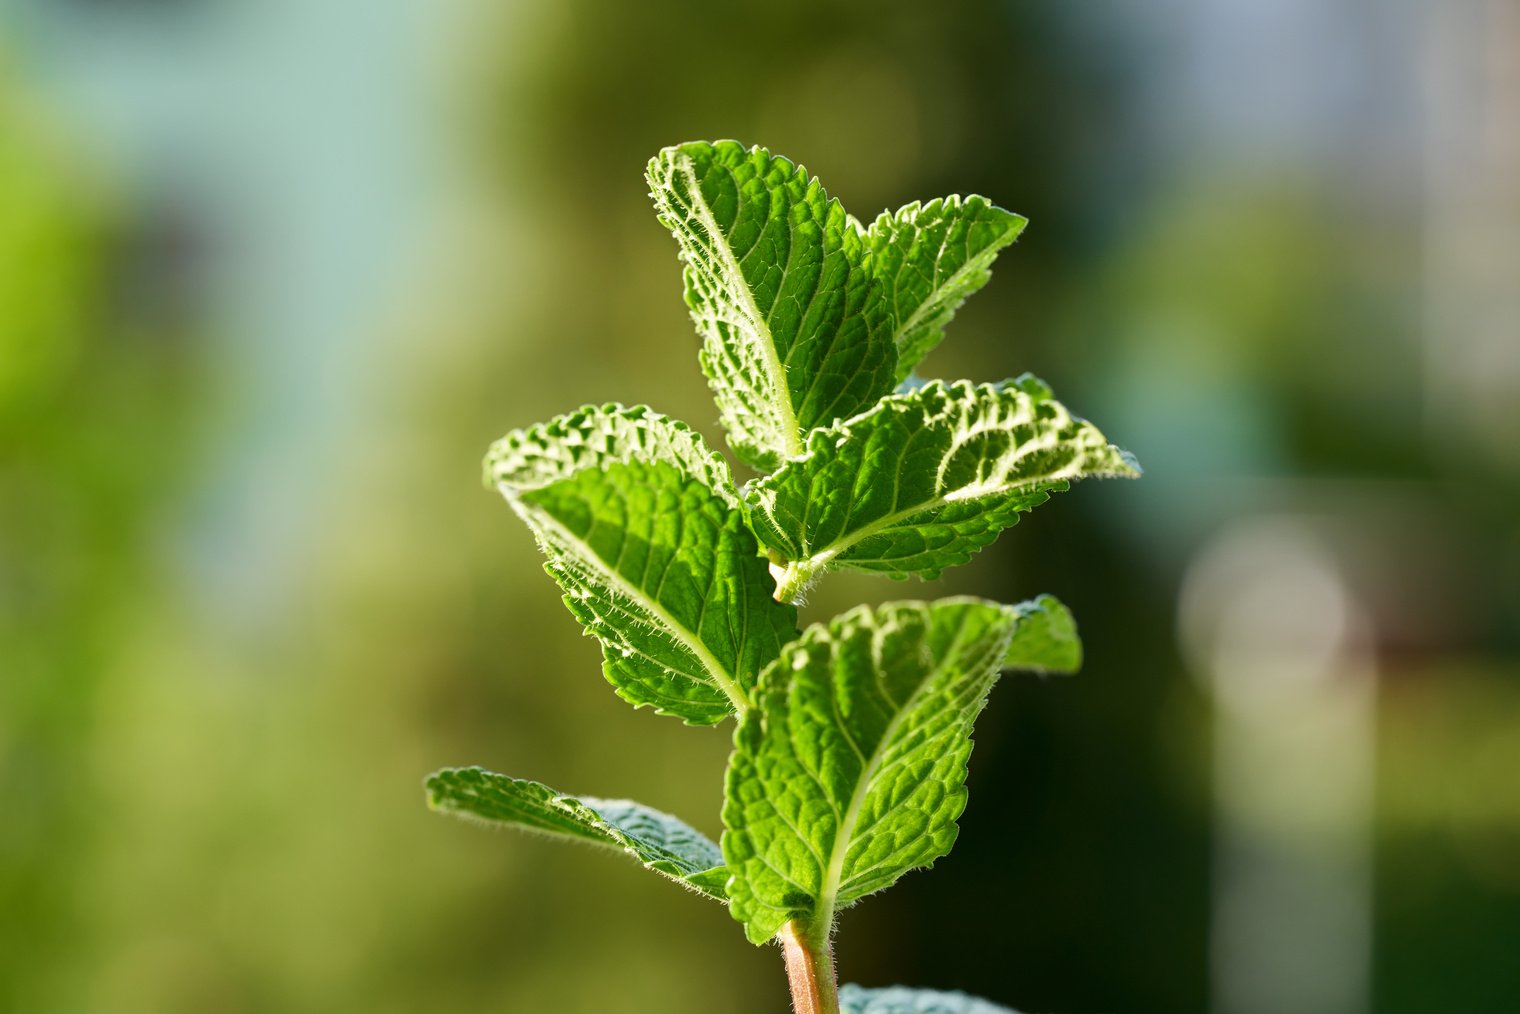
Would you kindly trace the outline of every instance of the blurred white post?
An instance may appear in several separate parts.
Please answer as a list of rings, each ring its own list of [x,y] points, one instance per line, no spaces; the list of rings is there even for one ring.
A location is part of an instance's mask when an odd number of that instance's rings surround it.
[[[1363,621],[1335,565],[1304,524],[1291,518],[1264,518],[1239,523],[1202,550],[1184,583],[1180,614],[1184,645],[1215,700],[1214,755],[1215,828],[1211,960],[1213,1010],[1220,1014],[1357,1014],[1370,1009],[1372,895],[1370,834],[1375,688]]]
[[[1466,457],[1485,465],[1520,471],[1520,359],[1520,5],[1513,0],[1445,0],[1417,7],[1424,19],[1420,57],[1424,88],[1423,302],[1427,417],[1430,442],[1440,458]]]

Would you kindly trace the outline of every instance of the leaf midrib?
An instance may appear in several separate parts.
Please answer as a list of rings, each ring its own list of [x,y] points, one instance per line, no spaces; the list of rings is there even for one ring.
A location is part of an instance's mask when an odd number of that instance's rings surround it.
[[[735,257],[725,234],[720,228],[700,189],[692,159],[683,153],[674,160],[675,169],[682,175],[691,196],[692,210],[710,239],[710,245],[729,281],[729,290],[735,297],[756,336],[762,362],[772,386],[779,396],[776,403],[780,412],[786,458],[802,454],[803,446],[796,416],[791,403],[791,394],[784,367],[775,347],[774,336],[754,300],[752,291]]]
[[[975,270],[986,267],[978,262],[987,255],[987,250],[996,244],[990,244],[967,258],[967,260],[940,285],[931,285],[929,294],[910,315],[908,321],[897,329],[893,336],[894,346],[900,350],[903,337],[921,324],[922,320],[928,315],[928,308],[940,305],[938,301],[940,295],[956,286],[960,281]],[[948,244],[952,229],[947,223],[946,234],[942,239],[934,260],[936,265],[943,256]],[[957,208],[961,208],[965,206],[963,201]]]
[[[969,503],[1014,493],[1043,483],[1064,481],[1063,469],[1044,476],[1005,485],[978,490],[976,486],[962,487],[918,504],[892,513],[867,524],[828,544],[824,549],[816,551],[805,559],[794,563],[810,572],[815,572],[858,543],[919,513],[937,509],[952,503]],[[1021,446],[1016,458],[1025,456],[1025,450],[1034,447],[1035,440]],[[771,510],[767,509],[772,525],[780,530]]]
[[[942,305],[939,301],[940,296],[951,289],[976,266],[974,261],[969,261],[958,270],[942,285],[932,289],[930,294],[911,314],[908,321],[894,333],[894,345],[900,349],[903,337],[918,327],[929,314],[929,307],[937,308]]]
[[[687,647],[712,677],[713,683],[728,698],[737,718],[742,720],[747,709],[746,700],[736,680],[712,654],[695,633],[677,620],[661,605],[614,570],[582,539],[572,532],[546,511],[529,512],[529,508],[509,486],[501,485],[498,489],[528,525],[541,524],[570,546],[579,548],[584,559],[591,560],[606,581],[631,599],[642,604],[651,616],[674,638]]]
[[[866,767],[856,785],[841,821],[820,888],[816,912],[822,912],[823,918],[816,921],[826,930],[831,927],[845,860],[853,838],[853,832],[871,785],[881,766],[887,749],[905,718],[914,712],[928,688],[935,685],[957,655],[967,626],[967,618],[963,616],[948,647],[941,656],[941,662],[928,672],[888,723],[872,752]],[[932,629],[932,618],[925,616],[924,635],[927,639]]]

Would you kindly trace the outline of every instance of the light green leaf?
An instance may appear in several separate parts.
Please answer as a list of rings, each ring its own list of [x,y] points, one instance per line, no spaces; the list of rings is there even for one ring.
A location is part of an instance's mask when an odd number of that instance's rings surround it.
[[[712,387],[729,440],[739,458],[764,471],[801,452],[806,432],[862,411],[895,385],[896,355],[883,300],[868,265],[868,248],[860,227],[804,168],[764,150],[725,141],[691,143],[664,149],[648,164],[647,177],[660,221],[673,232],[681,248],[687,304],[703,342],[701,360]]]
[[[1027,377],[997,385],[934,382],[883,399],[873,410],[810,435],[806,454],[752,485],[748,495],[756,534],[787,564],[778,581],[787,598],[824,569],[846,568],[904,576],[937,577],[944,568],[964,563],[1005,528],[1074,479],[1091,476],[1136,476],[1139,467],[1089,423],[1073,417],[1037,379]]]
[[[957,834],[955,821],[965,805],[964,779],[972,725],[996,676],[1019,616],[1015,610],[986,601],[964,598],[857,608],[827,623],[811,626],[762,674],[755,706],[739,727],[726,778],[723,850],[733,877],[729,889],[732,911],[754,943],[764,942],[791,918],[826,931],[837,908],[892,884],[904,873],[947,854]]]
[[[1000,250],[1013,242],[1028,223],[1025,218],[996,206],[981,196],[953,196],[924,203],[913,202],[894,213],[884,212],[869,228],[868,240],[873,252],[873,273],[882,281],[885,297],[892,311],[894,341],[897,352],[897,381],[906,379],[916,364],[942,339],[945,327],[965,299],[990,279],[990,266]]]
[[[546,567],[565,592],[565,605],[603,645],[604,675],[623,699],[696,724],[710,724],[745,710],[758,673],[796,633],[794,609],[773,600],[774,584],[740,508],[725,466],[689,430],[646,410],[588,409],[500,440],[487,460],[487,472],[512,507],[533,530],[548,559]]]
[[[959,992],[944,992],[897,987],[868,989],[848,983],[840,988],[839,995],[841,1014],[1018,1014],[1010,1008],[999,1006]]]
[[[1047,594],[1013,607],[1020,618],[1002,663],[1003,669],[1016,669],[1047,673],[1069,674],[1078,671],[1082,662],[1082,648],[1074,619],[1068,609],[1053,596]]]
[[[651,869],[720,901],[726,900],[722,887],[727,878],[720,849],[711,840],[678,819],[636,802],[564,795],[540,783],[504,776],[475,767],[441,770],[429,776],[425,784],[430,808],[491,825],[508,825],[524,830],[620,849]]]
[[[743,715],[759,672],[795,633],[795,609],[773,600],[774,583],[740,511],[728,506],[701,482],[686,477],[670,464],[632,462],[579,472],[568,479],[509,499],[536,533],[548,558],[547,569],[564,590],[566,606],[604,646],[604,675],[624,700],[699,724],[714,724],[731,713]]]
[[[586,406],[546,422],[509,433],[492,445],[484,461],[484,484],[508,495],[541,488],[589,468],[595,469],[630,460],[667,463],[704,484],[729,505],[740,503],[730,471],[722,456],[710,450],[690,427],[644,406],[625,407],[611,404],[603,406]]]

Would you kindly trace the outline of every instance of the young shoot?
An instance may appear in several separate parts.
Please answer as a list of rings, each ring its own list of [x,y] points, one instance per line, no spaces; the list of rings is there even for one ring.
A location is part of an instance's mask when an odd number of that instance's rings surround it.
[[[798,164],[727,140],[665,148],[646,170],[658,218],[678,240],[687,302],[701,342],[700,355],[732,453],[761,476],[740,489],[727,462],[686,425],[642,406],[590,406],[505,436],[486,455],[485,478],[533,532],[570,611],[602,646],[604,678],[629,703],[700,726],[735,721],[734,746],[725,774],[720,845],[677,818],[633,802],[568,795],[535,782],[468,767],[440,770],[426,780],[429,805],[444,812],[607,846],[725,906],[753,944],[780,943],[796,1014],[994,1014],[1007,1009],[956,993],[837,985],[831,943],[837,912],[947,854],[956,839],[974,722],[1001,671],[1075,672],[1082,654],[1071,614],[1049,595],[1011,606],[969,596],[858,607],[799,631],[795,601],[807,588],[837,569],[934,580],[1077,478],[1139,475],[1138,465],[1030,375],[997,383],[919,381],[913,374],[964,300],[988,281],[991,262],[1027,222],[975,195],[912,203],[863,227]]]

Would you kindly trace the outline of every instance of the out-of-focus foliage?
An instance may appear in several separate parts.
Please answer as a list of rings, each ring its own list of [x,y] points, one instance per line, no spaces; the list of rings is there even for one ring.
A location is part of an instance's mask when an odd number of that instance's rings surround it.
[[[0,843],[0,982],[19,984],[21,1010],[29,981],[48,975],[70,951],[86,946],[93,915],[76,876],[100,817],[98,788],[90,778],[92,737],[97,733],[109,659],[130,636],[151,553],[147,520],[155,506],[173,495],[185,399],[173,348],[151,341],[112,316],[109,252],[118,235],[111,210],[78,147],[64,139],[41,106],[18,86],[13,68],[0,64],[0,675],[0,797],[6,801]]]
[[[1505,744],[1520,738],[1520,553],[1514,472],[1502,456],[1473,454],[1447,416],[1473,398],[1429,396],[1456,332],[1426,297],[1435,263],[1457,277],[1515,278],[1507,192],[1427,170],[1449,150],[1470,168],[1509,149],[1454,147],[1448,129],[1488,115],[1486,139],[1509,137],[1500,76],[1485,103],[1424,104],[1421,88],[1454,52],[1462,83],[1512,45],[1503,18],[1475,37],[1456,4],[1369,11],[1352,3],[1126,5],[983,2],[893,9],[859,2],[696,5],[683,2],[96,4],[16,0],[0,16],[11,52],[0,116],[0,1008],[33,1014],[597,1009],[605,980],[622,982],[626,1010],[772,1012],[784,1007],[776,954],[734,941],[729,917],[625,865],[439,821],[421,806],[421,775],[443,763],[479,762],[571,790],[635,796],[674,814],[712,813],[727,739],[630,712],[612,697],[530,542],[477,483],[480,452],[504,432],[591,401],[643,401],[718,437],[666,233],[650,220],[641,167],[670,138],[733,137],[795,155],[863,216],[921,193],[981,192],[1031,222],[922,373],[991,381],[1032,369],[1148,465],[1145,483],[1094,485],[1069,511],[1033,515],[935,590],[1015,601],[1049,587],[1080,618],[1089,658],[1077,680],[1010,682],[981,718],[961,838],[953,856],[843,920],[840,975],[869,986],[912,981],[984,995],[1020,1009],[1198,1010],[1209,1002],[1211,708],[1174,646],[1177,576],[1200,542],[1232,517],[1269,508],[1312,513],[1329,530],[1374,629],[1380,680],[1372,993],[1378,1011],[1498,1010],[1519,992],[1520,893],[1507,866],[1517,818]],[[445,37],[434,82],[453,102],[437,113],[394,60],[413,39]],[[903,590],[840,573],[818,587],[803,621]],[[293,335],[260,311],[319,295],[357,307]],[[428,223],[395,277],[365,268],[406,214]],[[1502,314],[1469,371],[1504,406]],[[1472,204],[1467,219],[1423,202],[1438,183]],[[396,127],[382,156],[356,139],[379,124]],[[445,194],[419,212],[399,178]],[[1455,310],[1499,314],[1503,287]],[[1015,920],[965,899],[995,896],[1020,912]]]

